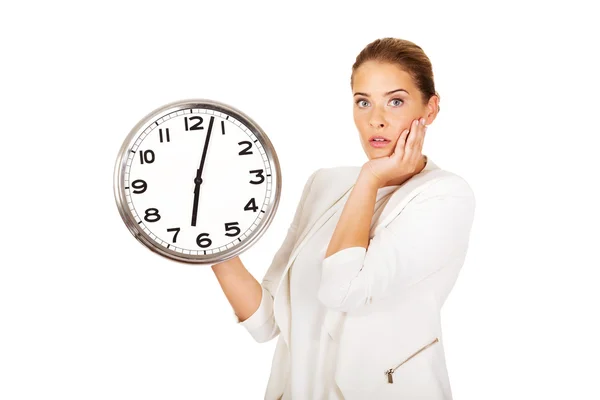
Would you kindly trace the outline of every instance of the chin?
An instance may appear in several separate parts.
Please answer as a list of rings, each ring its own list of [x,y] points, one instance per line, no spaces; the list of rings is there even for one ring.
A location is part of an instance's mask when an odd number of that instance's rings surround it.
[[[370,152],[370,158],[379,158],[389,156],[391,155],[391,151],[390,151],[387,149],[371,149]]]

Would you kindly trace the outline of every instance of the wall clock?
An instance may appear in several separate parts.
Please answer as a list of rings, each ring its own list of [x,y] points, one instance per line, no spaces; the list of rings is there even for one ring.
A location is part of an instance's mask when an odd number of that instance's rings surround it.
[[[237,256],[249,248],[266,232],[278,208],[282,184],[279,161],[271,141],[255,121],[235,107],[213,100],[203,99],[192,99],[174,102],[158,108],[141,119],[130,132],[121,146],[114,170],[114,195],[121,217],[133,236],[152,251],[176,261],[212,265]]]

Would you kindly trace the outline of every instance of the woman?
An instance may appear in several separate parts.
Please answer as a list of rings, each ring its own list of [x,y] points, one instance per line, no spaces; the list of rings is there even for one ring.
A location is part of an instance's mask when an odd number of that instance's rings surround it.
[[[235,312],[235,319],[260,343],[279,336],[265,399],[452,399],[445,362],[440,321],[440,309],[453,286],[466,255],[475,207],[474,194],[466,181],[456,174],[441,169],[421,153],[426,130],[439,112],[439,95],[435,92],[431,64],[421,48],[409,41],[391,38],[372,41],[358,56],[352,69],[351,84],[354,100],[354,119],[362,146],[370,161],[359,167],[322,168],[312,173],[306,183],[292,223],[261,284],[246,270],[239,257],[212,266],[217,278]]]

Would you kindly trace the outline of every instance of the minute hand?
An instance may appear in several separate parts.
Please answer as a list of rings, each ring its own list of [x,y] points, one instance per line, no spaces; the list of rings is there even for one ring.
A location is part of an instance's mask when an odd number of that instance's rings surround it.
[[[214,116],[211,116],[208,129],[200,164],[199,169],[198,167],[194,181],[195,185],[194,190],[194,197],[193,206],[191,226],[196,226],[198,203],[199,199],[200,187],[203,181],[202,178],[202,174],[203,170],[208,147],[210,139],[211,132],[214,119]]]

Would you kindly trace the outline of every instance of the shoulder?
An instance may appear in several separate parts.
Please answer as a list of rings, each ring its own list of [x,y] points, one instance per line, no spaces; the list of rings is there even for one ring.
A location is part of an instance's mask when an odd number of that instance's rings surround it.
[[[440,179],[432,186],[432,190],[439,192],[443,192],[450,195],[463,195],[470,196],[474,197],[474,192],[471,186],[467,180],[459,174],[446,170],[442,170],[443,172]]]
[[[461,204],[469,204],[470,208],[475,208],[475,193],[472,187],[466,179],[459,174],[446,170],[441,169],[436,171],[434,180],[432,176],[430,184],[420,191],[410,203],[418,204],[432,200],[449,201],[449,204],[457,204],[456,201]]]
[[[309,178],[306,186],[308,194],[307,196],[311,198],[315,201],[331,204],[342,196],[355,184],[360,172],[360,167],[350,166],[340,166],[336,167],[326,167],[320,168],[313,172]]]
[[[320,168],[313,172],[314,178],[313,186],[318,189],[337,187],[346,189],[356,182],[357,179],[360,172],[361,167],[357,166],[339,166],[335,167],[326,167]]]
[[[303,206],[307,209],[320,212],[334,204],[338,200],[354,185],[360,171],[360,167],[350,166],[343,166],[339,167],[324,167],[313,171],[306,180],[303,193]]]

